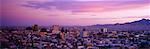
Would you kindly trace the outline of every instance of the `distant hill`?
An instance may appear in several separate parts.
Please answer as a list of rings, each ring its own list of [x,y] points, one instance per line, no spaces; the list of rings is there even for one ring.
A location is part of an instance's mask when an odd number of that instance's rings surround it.
[[[150,20],[148,19],[143,19],[141,20],[136,21],[127,23],[124,24],[136,25],[150,25]]]
[[[150,30],[150,20],[148,19],[142,19],[140,20],[135,21],[131,22],[130,22],[119,24],[120,23],[113,24],[109,24],[103,25],[99,24],[90,26],[91,27],[104,28],[108,28],[114,30],[118,30],[129,31],[129,30],[133,31],[137,31],[146,30]]]

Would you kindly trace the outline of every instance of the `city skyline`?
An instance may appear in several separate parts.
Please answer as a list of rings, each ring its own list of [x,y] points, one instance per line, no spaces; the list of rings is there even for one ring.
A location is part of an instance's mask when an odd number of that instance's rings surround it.
[[[122,23],[134,21],[139,20],[143,18],[150,19],[150,2],[149,2],[150,0],[129,0],[125,1],[121,0],[85,0],[3,0],[1,3],[1,18],[2,19],[1,21],[2,25],[30,25],[34,24],[45,25],[52,25],[56,24],[61,25],[86,25],[103,24],[107,24]]]

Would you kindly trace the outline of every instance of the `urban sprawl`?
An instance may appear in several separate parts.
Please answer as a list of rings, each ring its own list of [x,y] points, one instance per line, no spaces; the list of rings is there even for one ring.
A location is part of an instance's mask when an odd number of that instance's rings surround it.
[[[0,49],[150,49],[150,31],[119,31],[107,28],[97,28],[97,30],[89,29],[91,28],[81,27],[83,28],[74,26],[70,27],[65,27],[57,25],[50,26],[46,28],[38,26],[39,25],[34,25],[30,27],[26,27],[22,28],[21,29],[16,27],[14,30],[14,28],[4,27],[6,28],[1,28],[0,33]]]

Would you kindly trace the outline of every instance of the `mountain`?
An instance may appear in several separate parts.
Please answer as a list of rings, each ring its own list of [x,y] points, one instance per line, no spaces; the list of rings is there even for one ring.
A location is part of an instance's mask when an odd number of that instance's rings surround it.
[[[121,23],[111,24],[107,24],[101,25],[102,24],[91,25],[94,26],[104,26],[117,25],[150,25],[150,20],[148,19],[142,19],[140,20],[139,20],[131,22],[124,23],[120,24]]]
[[[107,28],[115,30],[121,30],[126,31],[130,30],[134,31],[132,30],[137,31],[146,30],[150,30],[150,20],[148,19],[142,19],[140,20],[135,21],[131,22],[130,22],[119,24],[120,23],[112,24],[101,25],[99,24],[90,26],[92,27],[103,28]]]
[[[148,19],[143,19],[141,20],[136,21],[127,23],[124,24],[136,25],[150,25],[150,20]]]

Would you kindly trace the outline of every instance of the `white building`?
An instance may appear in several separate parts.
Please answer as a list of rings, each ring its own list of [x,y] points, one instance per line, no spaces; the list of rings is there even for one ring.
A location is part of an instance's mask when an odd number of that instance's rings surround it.
[[[101,32],[108,32],[108,28],[103,28],[102,27]]]

